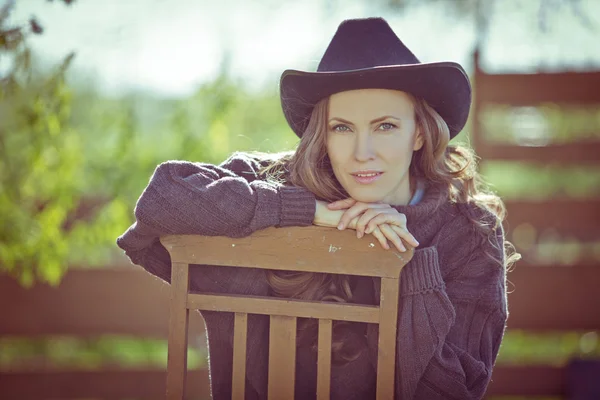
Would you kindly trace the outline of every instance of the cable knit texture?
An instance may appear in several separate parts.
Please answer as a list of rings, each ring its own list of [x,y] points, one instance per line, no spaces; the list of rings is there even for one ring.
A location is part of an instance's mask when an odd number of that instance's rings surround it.
[[[420,243],[412,259],[402,271],[397,341],[396,399],[450,399],[461,400],[482,398],[488,385],[504,331],[508,314],[506,298],[502,227],[498,226],[491,238],[481,238],[468,218],[475,218],[494,227],[496,221],[492,214],[472,204],[451,204],[446,189],[439,185],[429,184],[419,204],[395,207],[406,215],[408,228]],[[133,262],[164,281],[170,282],[170,256],[157,239],[165,234],[191,234],[236,237],[243,237],[265,227],[307,226],[312,224],[315,211],[315,195],[304,189],[266,181],[259,173],[261,161],[250,155],[236,153],[219,166],[171,160],[158,166],[135,208],[136,222],[116,241]],[[374,399],[375,389],[378,326],[369,324],[349,339],[363,350],[357,359],[344,365],[332,365],[331,395],[333,399]],[[218,400],[231,398],[233,319],[232,314],[202,311],[207,330],[212,397]],[[270,290],[262,270],[211,266],[191,266],[190,285],[193,292],[231,293],[269,296]],[[247,355],[248,359],[246,399],[267,399],[268,317],[251,315],[248,324]],[[316,383],[316,354],[305,348],[298,348],[296,371],[296,399],[315,399]],[[355,301],[378,304],[380,280],[361,277],[354,281]]]

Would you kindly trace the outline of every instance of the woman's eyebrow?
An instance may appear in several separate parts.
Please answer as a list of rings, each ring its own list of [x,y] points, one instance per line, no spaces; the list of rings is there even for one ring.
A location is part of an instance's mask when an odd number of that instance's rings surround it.
[[[400,118],[390,115],[386,115],[375,119],[370,122],[370,124],[374,124],[375,123],[380,122],[389,118],[395,119],[397,120],[401,120]],[[331,122],[335,120],[351,125],[353,125],[353,123],[349,121],[339,117],[334,117],[329,120],[329,122]]]
[[[352,122],[349,121],[342,118],[336,117],[334,117],[330,119],[329,122],[337,121],[352,125]]]
[[[401,120],[401,119],[392,115],[387,115],[380,117],[371,121],[371,125],[372,124],[388,119],[392,119]]]

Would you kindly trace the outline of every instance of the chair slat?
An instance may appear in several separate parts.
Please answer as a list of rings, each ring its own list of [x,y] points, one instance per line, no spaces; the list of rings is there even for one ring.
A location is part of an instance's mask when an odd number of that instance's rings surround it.
[[[403,254],[393,250],[384,250],[371,235],[359,240],[353,230],[339,231],[333,228],[309,227],[269,228],[255,232],[250,236],[242,238],[215,237],[188,235],[176,235],[160,237],[161,242],[170,253],[172,261],[211,265],[234,266],[238,267],[325,273],[382,277],[398,277],[402,268],[412,257],[412,249]],[[212,251],[199,251],[202,247]],[[287,254],[282,259],[281,254]],[[372,262],[375,257],[377,262]]]
[[[294,399],[294,393],[296,354],[296,333],[297,319],[293,317],[275,315],[270,317],[269,359],[268,388],[268,399],[272,400],[287,399]]]
[[[245,392],[246,362],[247,326],[248,314],[244,313],[235,313],[234,328],[233,361],[232,392],[232,398],[235,400],[243,400]]]
[[[376,396],[377,400],[394,399],[395,365],[397,319],[391,316],[398,316],[399,284],[399,279],[385,278],[381,278],[381,287],[380,304],[382,317],[379,323],[378,365],[377,378],[377,392]]]
[[[185,395],[185,390],[187,366],[188,330],[189,315],[189,311],[186,306],[187,296],[189,289],[189,266],[184,263],[172,263],[171,282],[172,287],[170,305],[170,317],[168,343],[167,382],[167,394],[166,396],[168,400],[182,400]]]
[[[188,309],[194,309],[229,312],[239,312],[253,314],[290,316],[297,317],[341,320],[359,322],[378,323],[380,310],[377,306],[333,303],[323,303],[316,301],[306,301],[294,299],[282,299],[270,297],[212,294],[189,294],[187,305]]]
[[[332,337],[332,319],[319,319],[318,342],[318,356],[317,379],[317,400],[327,400],[330,398],[331,376],[331,359]]]

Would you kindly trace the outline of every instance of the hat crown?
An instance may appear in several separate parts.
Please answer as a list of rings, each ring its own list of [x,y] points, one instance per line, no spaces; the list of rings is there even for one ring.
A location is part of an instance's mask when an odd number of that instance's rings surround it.
[[[353,70],[393,65],[416,64],[420,63],[416,56],[402,43],[385,20],[381,18],[368,18],[347,20],[341,23],[325,52],[318,67],[317,72],[335,72]]]

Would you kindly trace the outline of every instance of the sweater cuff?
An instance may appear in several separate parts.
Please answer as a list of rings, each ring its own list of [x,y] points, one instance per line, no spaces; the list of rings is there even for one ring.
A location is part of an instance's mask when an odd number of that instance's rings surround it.
[[[279,188],[279,193],[281,201],[281,212],[278,227],[295,226],[307,226],[312,225],[314,219],[316,206],[316,200],[313,193],[304,188],[289,186],[283,186]]]
[[[429,247],[415,250],[414,255],[410,262],[405,266],[401,274],[400,281],[400,294],[403,296],[428,293],[445,288],[445,284],[442,277],[439,265],[437,247]]]

